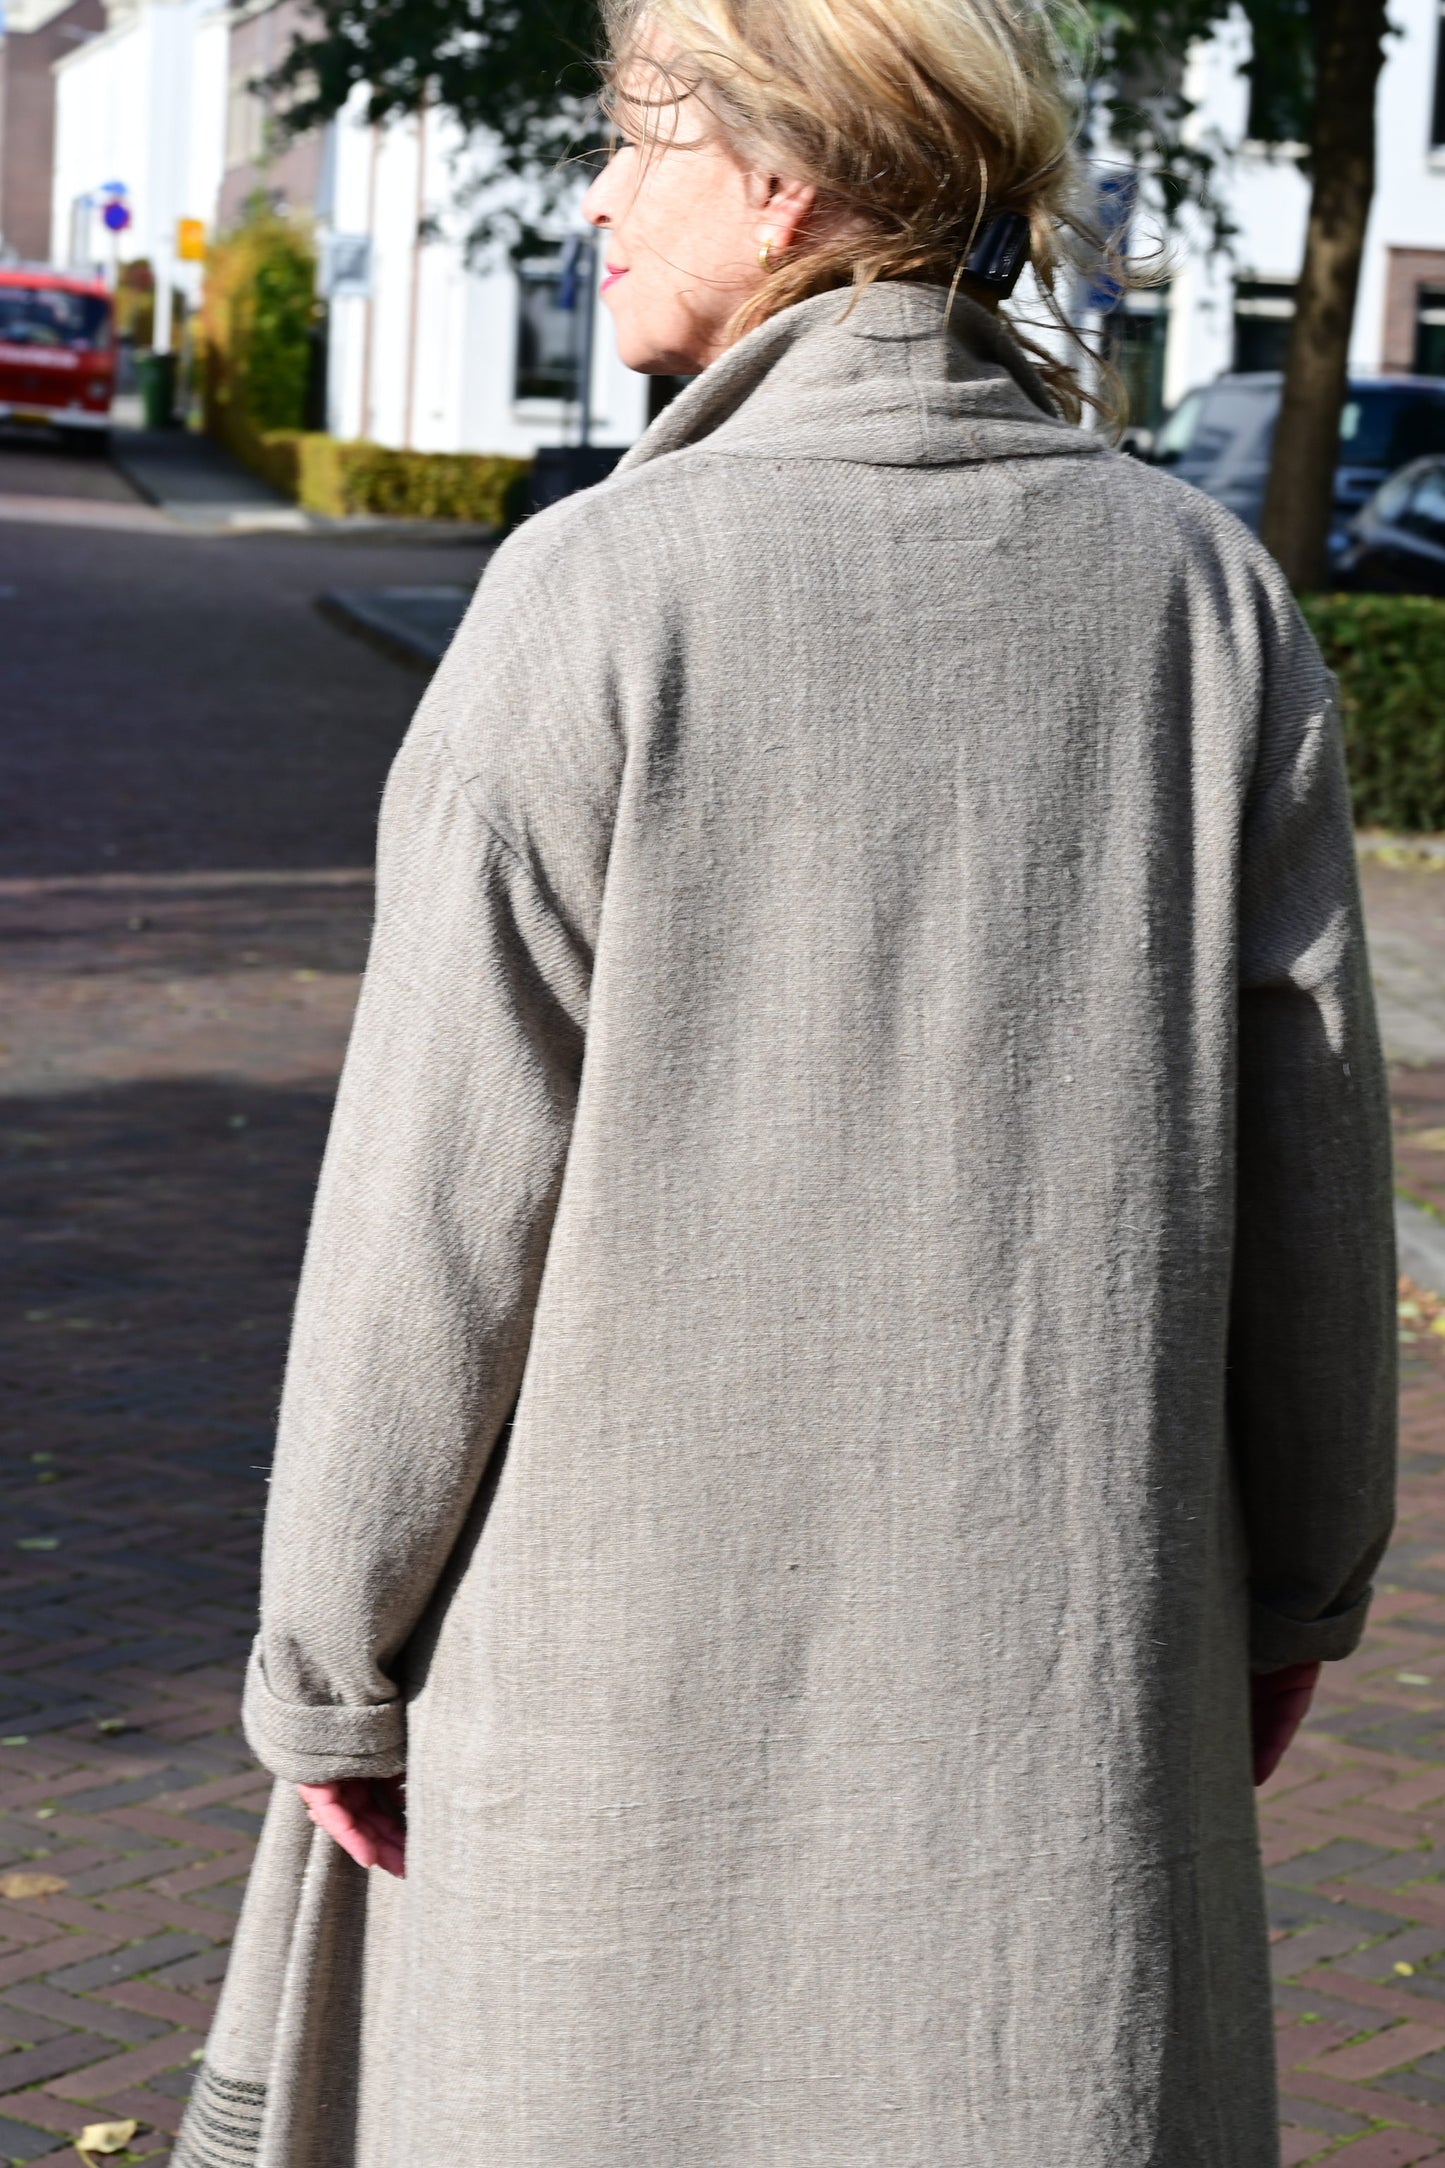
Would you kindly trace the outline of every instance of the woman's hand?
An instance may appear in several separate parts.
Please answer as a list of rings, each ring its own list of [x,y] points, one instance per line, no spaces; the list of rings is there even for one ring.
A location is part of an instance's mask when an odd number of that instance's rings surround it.
[[[378,1866],[401,1879],[405,1876],[406,1825],[405,1820],[405,1777],[358,1779],[296,1787],[312,1821],[336,1841],[351,1858],[364,1868]]]
[[[1254,1775],[1255,1786],[1263,1785],[1276,1769],[1308,1711],[1321,1669],[1320,1663],[1306,1663],[1251,1675],[1251,1705]]]

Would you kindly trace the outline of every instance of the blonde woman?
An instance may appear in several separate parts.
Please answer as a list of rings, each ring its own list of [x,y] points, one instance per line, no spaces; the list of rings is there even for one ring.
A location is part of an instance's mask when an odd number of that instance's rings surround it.
[[[1391,1514],[1392,1272],[1386,1134],[1332,689],[1279,575],[1231,517],[1076,428],[1066,372],[1033,368],[998,309],[1027,244],[1047,289],[1073,189],[1067,85],[1043,16],[993,0],[660,0],[614,9],[616,155],[588,196],[624,357],[639,370],[701,373],[605,485],[530,522],[500,550],[395,766],[381,822],[377,929],[316,1210],[288,1371],[245,1725],[278,1784],[214,2038],[176,2160],[184,2168],[1272,2168],[1277,2159],[1263,1912],[1250,1780],[1283,1750],[1320,1663],[1355,1647]]]

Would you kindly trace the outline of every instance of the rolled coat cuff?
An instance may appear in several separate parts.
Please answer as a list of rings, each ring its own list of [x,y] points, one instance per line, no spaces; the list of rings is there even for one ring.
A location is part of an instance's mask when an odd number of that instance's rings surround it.
[[[1292,1618],[1254,1599],[1250,1606],[1250,1666],[1253,1671],[1272,1671],[1296,1664],[1336,1660],[1352,1654],[1362,1637],[1373,1592],[1370,1588],[1350,1607],[1307,1622]]]
[[[360,1777],[383,1777],[401,1774],[406,1764],[406,1710],[402,1700],[363,1706],[301,1704],[280,1699],[269,1685],[259,1639],[253,1644],[247,1670],[242,1711],[243,1732],[257,1759],[278,1778],[297,1783],[325,1783]]]

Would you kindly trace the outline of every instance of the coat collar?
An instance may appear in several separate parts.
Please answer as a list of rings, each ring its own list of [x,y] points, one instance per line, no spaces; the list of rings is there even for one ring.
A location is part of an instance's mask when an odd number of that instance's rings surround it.
[[[956,296],[945,328],[946,293],[939,287],[900,282],[820,295],[794,305],[748,334],[682,392],[619,463],[619,473],[702,442],[721,453],[776,459],[829,459],[888,465],[947,465],[1002,458],[1090,455],[1107,449],[1102,440],[1060,420],[1027,358],[998,319],[969,299]]]

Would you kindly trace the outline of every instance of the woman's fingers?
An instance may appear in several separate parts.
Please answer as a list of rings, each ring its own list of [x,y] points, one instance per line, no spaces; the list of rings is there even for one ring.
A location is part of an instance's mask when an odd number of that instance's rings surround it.
[[[298,1787],[312,1821],[362,1867],[369,1868],[376,1864],[377,1854],[374,1841],[361,1825],[348,1796],[352,1789],[351,1784],[336,1783],[323,1785]]]
[[[1294,1665],[1274,1672],[1254,1674],[1251,1679],[1251,1700],[1254,1776],[1256,1786],[1263,1785],[1275,1771],[1309,1709],[1321,1669],[1318,1663]]]
[[[392,1810],[377,1804],[370,1781],[357,1779],[326,1786],[301,1788],[313,1820],[360,1865],[368,1869],[376,1865],[398,1876],[404,1875],[405,1851],[405,1827]]]
[[[397,1779],[376,1780],[354,1779],[318,1785],[298,1785],[298,1791],[313,1822],[335,1841],[358,1865],[368,1869],[377,1865],[400,1878],[405,1874],[404,1780]]]
[[[367,1785],[365,1798],[356,1802],[354,1810],[357,1826],[373,1852],[374,1864],[401,1878],[405,1872],[405,1824],[386,1795],[376,1796],[381,1787]]]
[[[378,1848],[378,1863],[387,1871],[404,1879],[406,1850],[405,1777],[374,1780],[371,1785],[371,1829]]]

